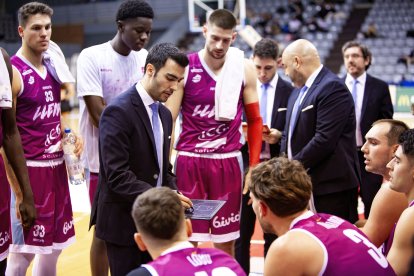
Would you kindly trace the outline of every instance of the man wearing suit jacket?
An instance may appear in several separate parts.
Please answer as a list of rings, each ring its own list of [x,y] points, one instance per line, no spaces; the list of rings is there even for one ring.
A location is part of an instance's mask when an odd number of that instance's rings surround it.
[[[365,171],[364,157],[361,148],[365,141],[365,136],[374,122],[380,119],[391,119],[393,116],[393,106],[391,100],[388,84],[381,80],[371,76],[366,73],[371,63],[372,55],[368,48],[364,45],[356,41],[349,41],[343,45],[342,51],[347,74],[343,79],[354,98],[356,118],[356,143],[361,174],[360,194],[365,207],[364,212],[365,218],[368,218],[370,211],[372,202],[383,181],[382,176]]]
[[[154,46],[149,52],[145,63],[144,76],[142,80],[125,92],[116,97],[104,110],[100,119],[99,148],[100,173],[98,190],[95,196],[91,218],[91,224],[96,224],[96,236],[105,241],[111,275],[126,275],[130,270],[150,260],[148,253],[141,252],[136,248],[133,236],[135,228],[131,215],[132,206],[136,197],[150,188],[164,186],[176,189],[175,178],[171,171],[171,167],[169,163],[169,153],[172,125],[172,115],[160,102],[165,102],[168,98],[177,88],[178,83],[183,80],[185,68],[188,64],[187,56],[171,44],[163,43]],[[184,207],[190,207],[191,203],[189,199],[180,195],[181,200]]]
[[[264,141],[262,151],[260,155],[261,161],[269,159],[279,155],[280,151],[280,137],[285,125],[286,112],[288,99],[290,94],[293,89],[292,85],[277,75],[279,51],[277,43],[270,39],[265,38],[256,43],[253,53],[253,62],[255,66],[258,78],[257,83],[257,88],[259,99],[260,110],[263,118],[263,124],[267,124],[270,128],[270,134],[263,133],[263,139]],[[243,195],[241,215],[241,224],[240,237],[236,240],[235,251],[236,259],[243,268],[247,275],[250,269],[250,242],[254,229],[256,217],[249,201],[249,192]],[[265,242],[264,253],[266,254],[269,247],[276,237],[274,234],[264,233]],[[242,149],[242,151],[244,165],[247,169],[249,164],[248,155],[248,147],[246,142]]]
[[[294,85],[297,89],[293,91],[289,100],[285,129],[281,144],[281,151],[287,153],[289,159],[300,160],[312,178],[313,188],[313,199],[316,211],[336,215],[354,223],[357,219],[357,189],[360,181],[358,159],[355,149],[355,111],[352,97],[344,83],[335,75],[320,63],[319,55],[314,45],[307,40],[299,39],[290,44],[285,50],[282,57],[282,62],[286,75],[290,77]]]

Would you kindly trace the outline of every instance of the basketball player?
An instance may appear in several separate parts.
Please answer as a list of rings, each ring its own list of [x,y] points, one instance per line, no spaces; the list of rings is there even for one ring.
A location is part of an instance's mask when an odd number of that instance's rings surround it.
[[[89,175],[87,183],[89,191],[91,205],[97,189],[99,170],[99,155],[98,151],[99,131],[99,122],[103,109],[111,102],[113,98],[133,85],[143,77],[144,68],[147,52],[143,47],[148,42],[152,26],[152,21],[154,16],[153,9],[145,0],[127,0],[120,5],[116,15],[117,33],[111,41],[84,49],[80,54],[77,63],[77,90],[80,108],[80,131],[85,140],[85,150],[82,157],[83,164],[87,171],[85,175]],[[90,254],[90,262],[92,275],[108,275],[108,262],[105,243],[94,235],[92,242]]]
[[[48,49],[51,32],[51,18],[53,11],[49,6],[36,2],[30,2],[19,8],[18,13],[19,26],[18,31],[22,41],[22,47],[10,60],[15,69],[14,72],[12,89],[18,129],[21,136],[24,153],[27,163],[30,182],[33,193],[37,214],[37,218],[30,229],[24,229],[12,211],[12,242],[7,267],[6,275],[26,275],[26,271],[34,256],[38,255],[33,267],[33,275],[56,275],[56,263],[62,250],[74,242],[75,238],[73,223],[73,217],[66,171],[61,144],[60,89],[61,83],[52,74],[53,68],[46,63],[43,57],[44,52]],[[81,140],[77,139],[75,154],[79,155],[82,149]],[[14,205],[15,198],[12,194],[12,209]]]
[[[10,185],[17,184],[13,189],[18,194],[16,202],[17,217],[20,217],[21,224],[26,229],[31,227],[36,217],[36,213],[32,191],[30,185],[19,132],[16,125],[16,121],[12,106],[11,82],[13,75],[9,57],[5,50],[0,48],[1,53],[0,58],[0,71],[2,76],[0,78],[0,92],[1,96],[0,103],[0,150],[2,154],[0,154],[0,254],[0,275],[4,275],[6,269],[7,257],[11,240],[10,213],[10,189],[8,180],[6,174],[6,169],[10,166],[5,166],[6,160],[6,155],[11,168],[17,175],[15,182],[10,182]],[[2,158],[4,153],[4,159]]]
[[[187,240],[192,231],[190,220],[185,219],[183,208],[177,193],[166,187],[161,187],[151,189],[138,196],[133,206],[132,214],[137,230],[134,236],[136,242],[139,248],[144,251],[148,250],[154,261],[144,265],[130,272],[127,276],[150,275],[172,275],[171,272],[179,272],[180,276],[191,275],[246,275],[242,269],[234,259],[220,250],[212,248],[196,248]]]
[[[264,232],[270,232],[279,236],[270,247],[265,262],[264,275],[394,275],[393,270],[379,249],[371,243],[365,235],[352,224],[339,217],[322,213],[315,214],[307,209],[312,190],[312,186],[310,177],[300,162],[281,157],[261,163],[253,169],[251,176],[250,193],[253,203],[253,208]]]
[[[217,9],[209,16],[207,24],[203,28],[203,34],[206,39],[205,46],[201,51],[189,55],[190,63],[187,70],[186,81],[170,98],[167,102],[175,121],[180,111],[182,116],[182,129],[176,146],[177,158],[175,166],[177,178],[177,187],[183,194],[191,199],[223,199],[227,202],[211,221],[192,220],[194,233],[190,238],[191,241],[213,241],[214,246],[234,256],[234,241],[239,237],[243,166],[240,150],[244,142],[241,127],[241,120],[243,107],[246,114],[248,126],[248,138],[250,157],[250,166],[256,165],[259,161],[262,139],[262,122],[256,90],[256,75],[252,62],[244,58],[244,54],[239,50],[230,46],[236,37],[236,19],[232,13],[223,9]]]
[[[409,206],[401,215],[396,226],[393,242],[390,250],[387,256],[388,260],[395,271],[397,275],[407,275],[410,268],[410,262],[414,256],[414,250],[412,246],[412,239],[414,235],[414,229],[413,225],[414,215],[414,129],[409,129],[402,134],[399,139],[399,146],[393,158],[387,166],[390,168],[390,175],[391,189],[405,194],[408,200]]]
[[[399,137],[408,127],[404,122],[391,119],[382,119],[375,122],[365,136],[366,141],[361,149],[365,159],[365,168],[368,172],[380,175],[384,178],[384,182],[374,198],[371,209],[370,215],[362,229],[361,229],[374,245],[378,247],[382,246],[383,254],[387,256],[392,243],[395,225],[399,218],[402,212],[406,209],[408,205],[406,196],[402,193],[394,191],[390,187],[390,171],[387,165],[393,157],[398,147],[398,141]]]

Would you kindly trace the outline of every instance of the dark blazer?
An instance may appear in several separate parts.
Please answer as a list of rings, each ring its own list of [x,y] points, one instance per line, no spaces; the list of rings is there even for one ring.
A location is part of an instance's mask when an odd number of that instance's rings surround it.
[[[374,122],[380,119],[391,119],[394,112],[388,85],[387,83],[379,79],[367,74],[361,111],[360,127],[363,140],[363,143],[365,143],[365,136],[372,126]],[[341,79],[345,82],[346,76]]]
[[[293,89],[293,87],[290,83],[283,79],[279,76],[276,86],[273,107],[272,112],[271,123],[270,128],[273,128],[283,132],[285,125],[287,109],[287,105],[289,97]],[[249,163],[248,146],[246,142],[242,149],[243,159],[245,169],[247,169]],[[270,144],[270,154],[272,158],[278,156],[280,152],[280,143]]]
[[[91,219],[91,224],[96,223],[96,236],[106,241],[123,246],[135,246],[133,235],[136,230],[131,214],[132,205],[137,196],[149,189],[157,185],[157,179],[160,173],[151,122],[143,102],[134,86],[115,98],[111,104],[106,107],[102,114],[100,121],[99,153],[100,169],[99,186],[93,204]],[[159,111],[164,133],[163,158],[163,185],[176,189],[175,178],[171,171],[172,167],[169,162],[169,156],[172,126],[172,117],[170,111],[160,104]]]
[[[287,110],[287,106],[289,98],[293,89],[294,89],[292,85],[288,82],[283,79],[279,76],[277,83],[275,92],[276,92],[274,100],[273,108],[272,113],[271,125],[270,127],[278,130],[283,132],[285,126]],[[270,154],[272,158],[278,156],[280,153],[280,142],[278,143],[269,145],[270,147]]]
[[[355,112],[352,96],[343,82],[324,66],[305,96],[299,108],[296,125],[292,133],[291,144],[293,159],[300,160],[311,176],[313,185],[313,194],[318,195],[324,195],[352,189],[357,187],[360,179],[357,159],[355,135]],[[299,93],[299,89],[295,89],[292,93],[288,103],[288,110],[284,132],[281,144],[281,151],[287,154],[287,142],[290,118],[294,104]]]

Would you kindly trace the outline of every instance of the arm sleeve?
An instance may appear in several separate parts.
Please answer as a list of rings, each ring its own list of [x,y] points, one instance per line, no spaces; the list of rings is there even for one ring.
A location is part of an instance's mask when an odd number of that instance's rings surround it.
[[[260,115],[259,106],[259,102],[256,102],[245,105],[245,111],[247,119],[248,128],[247,131],[249,151],[249,165],[254,166],[260,162],[260,156],[262,141],[262,119]]]
[[[102,88],[101,77],[97,63],[96,57],[92,55],[91,49],[86,49],[80,53],[77,63],[77,96],[80,97],[93,95],[94,96],[98,96],[103,97],[103,92]]]

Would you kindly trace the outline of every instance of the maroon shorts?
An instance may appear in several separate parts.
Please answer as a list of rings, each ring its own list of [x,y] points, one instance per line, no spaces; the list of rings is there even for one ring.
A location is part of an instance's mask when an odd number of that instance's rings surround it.
[[[177,186],[180,192],[191,199],[225,200],[226,202],[211,221],[201,220],[192,220],[193,234],[190,238],[191,241],[211,241],[219,243],[235,240],[239,237],[240,225],[240,216],[242,189],[243,168],[241,154],[238,152],[219,154],[196,154],[185,152],[178,152],[175,166],[177,178]]]
[[[10,188],[9,184],[7,180],[7,176],[5,171],[4,164],[1,154],[0,155],[0,261],[4,260],[7,257],[11,240],[10,212]]]
[[[12,244],[10,247],[10,252],[15,252],[39,254],[47,254],[51,253],[53,249],[59,250],[63,249],[74,242],[75,235],[73,221],[73,217],[65,163],[60,160],[54,160],[52,161],[28,161],[28,170],[30,182],[32,188],[37,214],[37,218],[33,226],[27,230],[23,230],[22,225],[15,215],[14,204],[15,198],[12,196],[11,214],[12,218]]]

